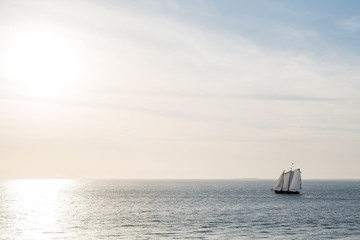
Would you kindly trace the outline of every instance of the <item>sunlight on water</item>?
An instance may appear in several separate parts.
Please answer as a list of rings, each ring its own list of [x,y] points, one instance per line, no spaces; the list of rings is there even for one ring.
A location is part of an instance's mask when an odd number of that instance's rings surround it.
[[[12,213],[16,213],[16,215],[12,217],[12,226],[16,234],[16,239],[38,239],[36,240],[48,239],[48,234],[62,232],[61,226],[58,222],[59,215],[64,212],[63,208],[67,206],[64,202],[66,195],[64,191],[72,182],[66,180],[33,179],[29,180],[19,180],[8,182],[5,191],[11,198],[12,202],[9,206]]]
[[[270,189],[274,182],[262,180],[251,181],[231,180],[200,180],[196,181],[166,180],[78,180],[74,181],[62,180],[9,180],[0,182],[0,240],[90,240],[149,239],[297,239],[360,239],[359,208],[360,186],[358,181],[305,181],[305,187],[300,195],[275,195]]]

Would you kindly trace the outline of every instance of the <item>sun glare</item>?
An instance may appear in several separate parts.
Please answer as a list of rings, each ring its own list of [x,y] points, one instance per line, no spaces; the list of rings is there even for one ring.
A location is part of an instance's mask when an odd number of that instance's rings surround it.
[[[28,95],[39,97],[52,96],[62,94],[69,88],[74,87],[80,72],[80,47],[78,42],[69,40],[65,35],[48,28],[42,28],[31,29],[25,30],[12,32],[9,37],[9,41],[5,55],[5,70],[8,79],[12,81]]]
[[[61,232],[62,230],[59,224],[59,215],[64,214],[68,210],[63,208],[63,206],[68,206],[63,201],[67,201],[66,196],[66,191],[73,185],[73,181],[69,180],[53,179],[25,179],[21,180],[16,180],[8,181],[5,185],[5,190],[12,202],[10,211],[16,213],[11,220],[9,218],[9,224],[13,224],[14,229],[21,229],[15,239],[49,239],[45,232]]]

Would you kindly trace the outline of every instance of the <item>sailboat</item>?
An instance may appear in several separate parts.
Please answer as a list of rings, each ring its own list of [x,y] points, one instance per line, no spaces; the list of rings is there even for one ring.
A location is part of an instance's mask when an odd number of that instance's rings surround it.
[[[302,187],[301,175],[300,168],[299,168],[295,170],[290,169],[290,171],[286,172],[284,170],[272,188],[272,190],[276,192],[274,193],[287,194],[297,194],[301,193],[299,191]]]

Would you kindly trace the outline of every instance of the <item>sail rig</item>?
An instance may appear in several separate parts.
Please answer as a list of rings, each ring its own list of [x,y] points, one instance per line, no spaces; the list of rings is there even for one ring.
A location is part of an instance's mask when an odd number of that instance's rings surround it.
[[[272,190],[276,193],[281,193],[298,194],[300,189],[302,189],[301,173],[300,169],[295,169],[297,170],[291,170],[287,172],[283,171],[282,173],[272,188]]]

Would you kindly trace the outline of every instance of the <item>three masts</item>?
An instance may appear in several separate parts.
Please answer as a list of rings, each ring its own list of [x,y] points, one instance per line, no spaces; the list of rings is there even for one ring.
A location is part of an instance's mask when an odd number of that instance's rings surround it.
[[[278,179],[272,189],[275,193],[292,194],[299,194],[299,190],[302,188],[301,175],[300,169],[299,168],[295,170],[291,170],[287,172],[283,171],[283,172]]]

